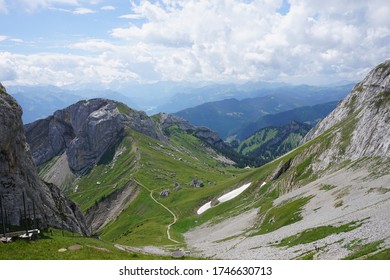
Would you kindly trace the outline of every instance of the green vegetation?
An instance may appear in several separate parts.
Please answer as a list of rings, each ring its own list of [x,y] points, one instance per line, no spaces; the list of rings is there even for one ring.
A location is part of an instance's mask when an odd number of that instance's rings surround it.
[[[386,249],[385,249],[373,254],[371,254],[364,259],[369,260],[390,260],[390,248]]]
[[[204,201],[217,197],[226,190],[231,190],[247,182],[242,180],[255,171],[242,169],[227,165],[214,159],[217,155],[203,142],[194,136],[175,127],[171,127],[167,129],[171,146],[136,132],[130,130],[117,146],[116,153],[109,151],[105,157],[112,160],[103,160],[87,174],[74,183],[74,187],[66,190],[69,197],[79,203],[83,211],[86,211],[96,203],[108,197],[113,192],[129,184],[139,189],[139,193],[127,208],[123,210],[117,218],[106,225],[99,233],[102,239],[134,246],[155,245],[159,246],[175,244],[167,238],[167,227],[173,220],[172,214],[154,201],[151,196],[174,212],[178,219],[177,223],[171,227],[170,233],[172,238],[178,241],[183,241],[182,234],[190,228],[211,219],[213,215],[222,215],[232,210],[236,206],[244,201],[239,200],[221,205],[198,217],[196,211]],[[193,179],[203,180],[205,186],[201,188],[195,188],[189,185]],[[253,202],[253,197],[242,194],[242,198],[249,204]],[[162,190],[169,190],[169,196],[162,199],[159,195]]]
[[[119,113],[123,114],[127,114],[132,111],[133,111],[133,110],[123,103],[119,102],[117,102],[116,105],[118,109]]]
[[[357,246],[357,250],[349,255],[345,258],[343,259],[358,259],[363,258],[368,255],[376,252],[380,250],[380,246],[383,242],[383,240],[379,240],[381,241],[371,242],[373,243],[364,244]],[[375,257],[389,257],[389,250],[383,250],[385,251],[378,252]]]
[[[277,128],[266,128],[268,129],[263,129],[253,135],[245,140],[246,141],[242,141],[237,149],[237,151],[245,155],[246,155],[261,147],[263,145],[276,137],[278,132]]]
[[[293,122],[287,125],[279,127],[266,127],[261,129],[251,136],[239,143],[236,141],[234,146],[237,152],[250,158],[252,161],[251,165],[256,166],[260,166],[290,151],[298,146],[304,135],[312,128],[309,125]]]
[[[49,161],[43,164],[38,167],[38,174],[41,176],[47,172],[51,167],[55,165],[55,164],[59,158],[59,156],[56,156],[54,157]]]
[[[280,243],[275,246],[285,246],[292,247],[301,244],[305,244],[313,242],[324,238],[328,236],[333,234],[337,234],[343,232],[348,232],[360,227],[362,223],[355,222],[351,222],[340,226],[322,226],[311,229],[306,230],[296,235],[290,236],[286,238],[282,239]]]
[[[357,95],[358,94],[354,94],[351,98],[348,104],[347,105],[348,108],[351,114],[354,110],[356,105]],[[357,92],[360,92],[364,89],[361,86],[356,89]]]
[[[390,102],[390,92],[388,91],[383,91],[385,92],[381,92],[377,97],[375,102],[374,103],[374,107],[378,109],[388,106],[388,105]]]
[[[352,137],[353,132],[355,131],[358,120],[357,118],[353,118],[349,121],[348,125],[344,125],[342,128],[341,133],[341,137],[339,147],[341,153],[343,154],[345,153],[348,146],[350,145]]]
[[[320,190],[328,191],[333,189],[337,187],[336,186],[327,184],[323,185],[320,187]]]
[[[0,260],[85,260],[117,260],[134,259],[138,260],[163,259],[163,257],[123,251],[115,247],[114,244],[97,239],[83,237],[67,232],[61,232],[60,230],[52,229],[53,235],[48,232],[41,234],[40,238],[34,241],[20,240],[10,243],[0,243]],[[66,249],[74,245],[78,245],[79,249],[77,250],[67,250],[64,252],[57,251],[62,248]],[[172,259],[169,257],[165,257],[165,259]]]
[[[386,71],[390,66],[390,64],[386,63],[382,63],[378,65],[375,70],[378,71],[380,70],[382,72]]]
[[[302,255],[297,258],[299,260],[313,260],[316,253],[315,251],[312,251],[308,252]]]
[[[295,180],[299,181],[300,180],[306,180],[310,179],[313,175],[313,171],[311,167],[310,166],[312,162],[313,158],[313,154],[306,159],[304,160],[299,164],[297,165],[295,175]]]
[[[123,151],[119,153],[114,161],[109,161],[105,158],[109,157],[113,158],[112,151],[108,151],[103,157],[99,164],[94,167],[89,173],[76,180],[71,188],[67,188],[65,192],[68,197],[79,204],[81,208],[84,212],[94,205],[96,203],[108,196],[114,191],[124,187],[128,184],[132,184],[131,178],[135,171],[136,164],[135,161],[136,160],[135,153],[132,149],[132,137],[123,138],[117,147],[117,151]]]
[[[289,201],[283,203],[279,206],[273,207],[266,212],[262,219],[262,222],[260,226],[260,230],[253,235],[265,234],[276,230],[282,227],[299,221],[302,219],[301,212],[303,208],[310,200],[313,197],[311,196],[307,197],[303,197],[295,200]]]

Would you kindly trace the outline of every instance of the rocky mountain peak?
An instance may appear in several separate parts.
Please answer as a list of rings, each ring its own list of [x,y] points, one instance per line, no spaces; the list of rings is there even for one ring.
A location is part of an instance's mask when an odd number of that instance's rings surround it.
[[[371,70],[363,80],[355,86],[349,95],[339,103],[335,110],[324,119],[313,129],[309,132],[303,140],[303,142],[307,142],[325,133],[333,136],[332,142],[330,148],[321,153],[320,159],[322,163],[317,168],[324,168],[333,161],[346,160],[353,160],[364,157],[380,156],[381,157],[390,155],[390,138],[388,134],[390,130],[390,60],[387,60]]]
[[[83,216],[77,206],[62,195],[57,187],[51,184],[46,184],[39,179],[31,154],[29,147],[26,142],[21,118],[22,114],[21,108],[13,98],[5,91],[4,87],[0,84],[0,194],[2,197],[2,208],[8,213],[7,218],[9,224],[14,225],[19,225],[24,218],[20,210],[24,207],[23,199],[24,196],[28,207],[35,207],[37,217],[41,226],[49,225],[74,231],[84,234],[89,233]]]
[[[25,126],[27,141],[30,145],[35,163],[39,165],[44,163],[56,156],[66,152],[70,169],[77,174],[82,174],[86,172],[95,164],[96,164],[106,151],[110,147],[120,140],[124,135],[126,127],[159,140],[164,139],[163,135],[155,128],[154,123],[144,112],[132,110],[122,103],[106,99],[97,98],[86,101],[81,101],[62,110],[58,110],[51,116],[45,119],[34,122]]]

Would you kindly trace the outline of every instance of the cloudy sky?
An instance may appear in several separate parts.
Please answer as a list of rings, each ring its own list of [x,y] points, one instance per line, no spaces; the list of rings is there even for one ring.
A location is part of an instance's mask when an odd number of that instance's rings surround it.
[[[49,84],[60,86],[99,84],[109,87],[113,85],[162,81],[218,82],[273,81],[314,84],[335,83],[342,81],[356,81],[362,78],[370,68],[390,57],[390,2],[386,0],[357,0],[351,1],[329,0],[171,0],[147,1],[108,0],[0,0],[0,81],[6,85],[20,85]]]

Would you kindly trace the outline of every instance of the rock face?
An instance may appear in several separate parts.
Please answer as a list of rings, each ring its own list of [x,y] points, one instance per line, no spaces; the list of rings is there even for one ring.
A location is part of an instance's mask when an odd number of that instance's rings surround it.
[[[303,140],[303,143],[307,142],[326,132],[332,133],[333,137],[330,147],[321,153],[319,157],[320,162],[317,166],[313,165],[314,169],[322,169],[334,161],[350,160],[354,160],[365,157],[390,157],[390,139],[389,135],[390,127],[390,60],[386,60],[385,62],[379,65],[369,73],[363,81],[357,84],[348,96],[337,106],[335,110],[319,123],[314,129],[309,132]]]
[[[20,107],[12,97],[6,93],[4,88],[0,83],[0,194],[2,197],[3,207],[7,212],[7,219],[9,224],[15,225],[19,225],[24,218],[21,209],[23,209],[23,193],[25,194],[26,202],[29,211],[28,215],[32,215],[32,208],[35,208],[36,217],[42,227],[49,225],[88,235],[89,233],[85,223],[84,217],[77,206],[62,195],[57,187],[51,184],[46,184],[39,179],[31,154],[29,147],[26,143],[21,117],[22,111]]]
[[[83,174],[89,170],[93,165],[97,163],[107,150],[124,136],[125,128],[130,128],[136,131],[160,140],[164,139],[164,136],[156,130],[153,121],[143,112],[131,110],[121,103],[105,99],[94,99],[87,101],[81,101],[66,108],[55,112],[53,116],[32,123],[25,126],[27,141],[30,145],[35,163],[39,165],[66,151],[70,169],[76,174]]]
[[[187,132],[192,133],[196,137],[208,143],[211,147],[215,148],[220,151],[231,150],[231,148],[221,139],[217,133],[204,126],[195,126],[191,124],[187,121],[181,118],[174,115],[162,113],[158,116],[160,120],[159,125],[163,130],[171,126],[176,126],[180,129]]]

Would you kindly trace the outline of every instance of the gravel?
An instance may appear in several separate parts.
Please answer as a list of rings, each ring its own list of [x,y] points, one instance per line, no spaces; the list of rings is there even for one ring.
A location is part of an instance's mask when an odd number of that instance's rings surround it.
[[[390,174],[377,178],[371,178],[366,169],[353,170],[345,168],[339,171],[323,177],[301,188],[284,195],[275,200],[274,205],[277,205],[288,199],[310,196],[314,196],[301,212],[303,220],[281,228],[270,233],[251,237],[245,232],[254,225],[257,218],[257,209],[246,212],[217,224],[204,224],[186,233],[185,238],[192,255],[203,257],[226,259],[293,259],[309,252],[315,252],[315,259],[340,259],[351,253],[351,244],[358,243],[364,244],[380,240],[384,240],[382,247],[390,248]],[[362,221],[363,225],[351,231],[331,235],[315,242],[289,247],[276,247],[272,245],[287,237],[297,234],[307,229],[327,225],[342,225],[353,221]],[[320,189],[324,185],[334,185],[333,189],[328,190]],[[342,206],[336,207],[337,203]]]

